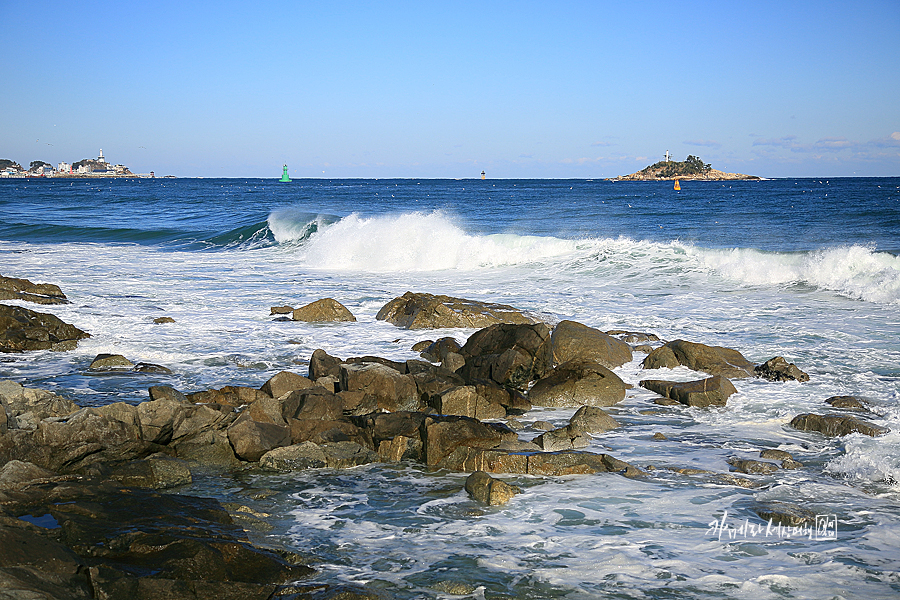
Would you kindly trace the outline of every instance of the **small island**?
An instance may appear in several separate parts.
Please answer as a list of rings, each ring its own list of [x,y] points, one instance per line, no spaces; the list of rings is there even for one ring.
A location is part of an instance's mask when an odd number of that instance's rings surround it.
[[[665,159],[632,174],[612,178],[611,181],[656,181],[682,179],[715,181],[726,180],[761,180],[758,176],[734,173],[728,173],[714,169],[708,163],[704,163],[699,157],[689,155],[684,162],[669,160],[668,151]]]

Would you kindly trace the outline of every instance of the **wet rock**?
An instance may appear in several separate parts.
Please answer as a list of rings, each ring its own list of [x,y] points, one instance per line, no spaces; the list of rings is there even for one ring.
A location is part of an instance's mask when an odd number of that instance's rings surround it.
[[[97,481],[75,482],[37,484],[10,494],[5,506],[15,514],[50,515],[59,528],[48,530],[40,527],[0,525],[0,570],[15,577],[16,598],[138,598],[152,600],[191,598],[212,598],[252,600],[270,598],[279,584],[307,577],[314,572],[307,567],[285,561],[300,563],[297,556],[281,556],[253,547],[243,532],[216,500],[169,494]]]
[[[727,462],[738,471],[747,474],[771,474],[778,470],[778,466],[772,463],[747,459],[748,460],[744,460],[736,458],[731,458]]]
[[[465,358],[461,354],[454,352],[449,352],[441,362],[441,366],[449,371],[456,372],[465,365]]]
[[[281,371],[272,377],[260,387],[260,391],[276,399],[296,390],[311,388],[315,385],[313,381],[301,375],[287,371]]]
[[[558,365],[572,361],[598,363],[609,369],[618,367],[632,360],[632,352],[628,344],[601,331],[573,321],[565,320],[557,324],[551,335],[552,352],[554,364]]]
[[[402,296],[390,301],[380,309],[376,316],[376,320],[384,320],[405,329],[428,329],[461,327],[470,328],[481,328],[500,323],[532,324],[540,321],[510,306],[423,293],[407,292]]]
[[[135,364],[122,355],[116,354],[98,354],[93,360],[88,369],[94,371],[123,370],[129,370],[133,368]]]
[[[291,443],[296,444],[306,441],[311,441],[320,445],[337,442],[352,441],[362,446],[374,448],[369,432],[361,429],[348,420],[294,419],[289,419],[288,424],[290,431]]]
[[[644,360],[642,364],[644,369],[674,368],[678,366],[684,366],[690,369],[729,378],[741,378],[754,376],[755,365],[747,360],[737,350],[716,346],[712,346],[680,340],[674,340],[652,351]]]
[[[167,489],[192,483],[192,478],[190,470],[184,461],[162,454],[156,454],[143,459],[132,461],[113,467],[108,474],[109,479],[117,481],[126,486],[135,487],[144,487],[156,489]]]
[[[314,322],[355,322],[356,318],[348,309],[339,302],[330,298],[324,298],[303,306],[292,311],[292,318],[295,321]]]
[[[294,308],[290,306],[286,305],[276,306],[270,307],[270,316],[292,314],[294,310]]]
[[[465,381],[457,374],[442,367],[424,361],[410,360],[403,367],[403,372],[412,377],[415,382],[419,396],[427,401],[431,396],[456,387],[465,385]]]
[[[601,433],[621,426],[614,418],[600,408],[591,406],[583,406],[578,409],[569,422],[570,426],[578,430],[588,433]]]
[[[838,437],[854,433],[858,433],[875,437],[888,433],[888,429],[863,420],[848,416],[834,415],[819,415],[810,413],[795,416],[790,423],[791,427],[804,431],[817,431],[827,436]]]
[[[163,317],[154,318],[153,321],[154,324],[166,324],[175,323],[175,319],[171,317],[167,316],[163,316]]]
[[[635,332],[624,330],[609,330],[605,334],[616,337],[626,343],[631,344],[646,342],[657,342],[661,339],[656,335],[651,333]]]
[[[653,434],[652,439],[656,441],[665,441],[669,438],[660,432],[657,432]]]
[[[532,325],[497,324],[475,332],[461,349],[460,353],[465,359],[465,365],[456,372],[468,382],[479,380],[491,380],[502,386],[525,390],[530,382],[541,378],[550,370],[552,361],[549,330],[545,324],[539,323]]]
[[[226,431],[210,430],[205,430],[189,436],[184,437],[172,443],[171,447],[173,448],[177,457],[183,460],[198,464],[204,467],[229,470],[238,468],[240,463],[228,438]]]
[[[644,474],[641,470],[625,462],[606,454],[597,454],[580,451],[564,451],[560,452],[545,452],[528,456],[527,473],[532,475],[555,476],[579,474],[590,474],[604,472],[614,472],[630,477],[638,477]]]
[[[132,372],[139,373],[170,374],[174,372],[167,367],[153,363],[139,362],[132,368]]]
[[[785,451],[774,449],[765,449],[760,452],[760,457],[762,458],[774,460],[780,460],[793,459],[793,456],[789,453]]]
[[[186,396],[189,401],[193,403],[226,405],[234,407],[238,407],[250,404],[261,398],[267,397],[269,395],[257,389],[243,386],[225,386],[220,389],[211,389],[187,394]]]
[[[422,340],[415,343],[411,348],[412,351],[422,353],[430,346],[434,343],[434,340]]]
[[[74,326],[64,322],[52,314],[42,313],[19,307],[0,304],[0,352],[19,352],[37,350],[65,351],[75,349],[78,340],[84,339],[91,336]]]
[[[263,468],[282,471],[303,470],[313,468],[321,468],[326,466],[326,455],[319,445],[309,441],[300,443],[277,448],[268,451],[260,458],[259,465]]]
[[[375,408],[391,411],[416,411],[424,407],[419,396],[415,380],[410,376],[401,373],[394,369],[378,363],[343,363],[340,368],[340,386],[342,390],[362,392],[373,399]]]
[[[570,425],[565,427],[549,431],[536,437],[532,442],[543,450],[548,452],[552,452],[564,450],[570,450],[588,447],[590,444],[590,437],[584,432],[576,427]]]
[[[809,376],[798,368],[794,363],[788,363],[782,356],[776,356],[759,365],[754,368],[754,372],[756,376],[770,381],[789,381],[794,380],[802,382],[809,381]]]
[[[317,386],[291,392],[280,402],[281,408],[281,414],[285,420],[296,419],[339,420],[343,418],[343,402],[337,395]]]
[[[785,459],[781,461],[781,468],[787,470],[795,469],[803,467],[803,463],[790,458],[789,459]]]
[[[825,402],[835,408],[851,410],[859,410],[863,411],[868,410],[866,401],[856,396],[843,395],[841,396],[834,396],[825,400]]]
[[[532,429],[542,431],[550,431],[556,428],[552,423],[542,420],[535,420],[530,426]]]
[[[492,477],[487,473],[483,471],[477,471],[468,476],[465,483],[465,491],[477,501],[492,506],[497,506],[504,505],[516,495],[522,492],[521,488],[506,483]]]
[[[0,276],[0,300],[22,300],[45,305],[67,304],[68,300],[59,287],[54,284],[34,284],[31,280]]]
[[[594,362],[575,360],[557,366],[535,383],[528,393],[528,398],[532,404],[546,407],[611,406],[624,399],[628,386],[617,375],[601,364]]]
[[[707,379],[682,383],[660,380],[644,380],[639,383],[640,387],[650,390],[685,405],[697,407],[720,406],[725,406],[728,397],[737,392],[733,384],[724,377],[716,375]]]
[[[755,504],[752,509],[755,513],[765,521],[771,521],[773,525],[780,525],[788,527],[810,526],[814,526],[816,514],[811,511],[793,504],[782,502],[770,501]]]

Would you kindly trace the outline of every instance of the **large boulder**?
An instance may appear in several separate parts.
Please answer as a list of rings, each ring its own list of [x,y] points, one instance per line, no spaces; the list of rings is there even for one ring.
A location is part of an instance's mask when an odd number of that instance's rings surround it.
[[[468,300],[441,295],[407,292],[402,296],[390,301],[379,310],[375,319],[386,321],[405,329],[446,328],[462,327],[469,328],[480,328],[499,323],[532,324],[540,321],[519,310],[507,305]]]
[[[574,321],[564,320],[555,327],[551,335],[551,341],[554,364],[559,365],[573,360],[596,362],[610,369],[618,367],[632,360],[633,356],[630,345],[603,332]]]
[[[75,349],[78,341],[91,336],[74,326],[66,323],[54,315],[32,311],[24,308],[0,304],[0,352],[19,352],[35,350],[46,350],[63,351]]]
[[[348,309],[339,302],[330,298],[324,298],[303,306],[292,311],[292,320],[296,321],[313,322],[355,322],[356,318]]]
[[[64,304],[68,303],[66,296],[56,284],[36,284],[27,279],[23,279],[0,276],[0,300],[23,300],[45,305]]]
[[[569,426],[577,430],[588,433],[601,433],[621,426],[614,418],[600,408],[589,406],[583,406],[578,409],[569,422]]]
[[[499,445],[505,436],[502,429],[468,417],[439,416],[428,416],[422,426],[426,465],[432,466],[449,466],[441,464],[459,447],[476,448],[493,448]],[[518,437],[515,433],[510,431],[513,436]]]
[[[504,406],[498,402],[494,402],[478,394],[478,388],[473,385],[464,385],[447,389],[432,395],[429,400],[429,404],[438,413],[444,415],[451,415],[466,416],[481,420],[505,418],[506,410]]]
[[[272,377],[261,386],[260,390],[273,398],[280,398],[286,394],[293,391],[312,387],[315,383],[306,377],[289,371],[281,371]]]
[[[395,369],[376,362],[346,363],[341,365],[340,374],[340,385],[342,390],[362,392],[373,400],[376,408],[391,411],[411,410],[415,411],[423,408],[415,381],[411,376],[403,374]]]
[[[755,365],[747,360],[737,350],[716,346],[712,346],[680,340],[674,340],[650,352],[641,365],[646,369],[671,368],[683,366],[693,370],[730,378],[742,378],[755,376],[754,369]]]
[[[540,380],[529,390],[528,397],[533,405],[548,407],[611,406],[624,399],[626,391],[629,386],[607,367],[595,362],[583,360],[572,360],[556,367]]]
[[[228,428],[227,433],[235,454],[239,459],[252,462],[256,462],[267,452],[277,447],[291,445],[291,430],[286,426],[281,426],[268,423],[259,423],[243,415]]]
[[[309,367],[309,379],[315,381],[322,377],[332,377],[336,380],[340,380],[340,368],[343,361],[339,358],[330,355],[322,349],[317,349],[311,355]]]
[[[737,392],[736,388],[727,378],[717,375],[706,379],[688,382],[676,382],[661,380],[642,380],[639,385],[644,388],[688,406],[700,407],[717,406],[725,406],[728,397]]]
[[[798,415],[791,420],[790,424],[793,428],[804,431],[816,431],[828,436],[839,437],[853,433],[858,433],[874,437],[888,433],[888,429],[854,417],[841,415],[821,415],[810,413]]]
[[[526,389],[530,382],[542,378],[552,367],[552,354],[549,328],[543,323],[528,325],[498,324],[479,330],[472,335],[460,351],[465,360],[465,365],[456,372],[468,382],[479,380],[491,380],[503,386],[518,389]]]

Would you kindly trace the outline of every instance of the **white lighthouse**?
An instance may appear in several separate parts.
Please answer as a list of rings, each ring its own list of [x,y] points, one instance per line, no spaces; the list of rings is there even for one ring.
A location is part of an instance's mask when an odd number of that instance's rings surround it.
[[[101,148],[99,153],[98,162],[104,163],[106,162],[104,157],[103,155],[102,148]]]

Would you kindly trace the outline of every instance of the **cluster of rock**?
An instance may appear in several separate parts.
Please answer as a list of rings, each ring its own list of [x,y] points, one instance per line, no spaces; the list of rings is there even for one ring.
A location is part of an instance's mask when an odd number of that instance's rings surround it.
[[[0,300],[22,300],[47,305],[64,304],[69,302],[57,284],[36,284],[26,279],[13,278],[0,275]]]
[[[622,401],[629,386],[611,370],[633,360],[632,342],[648,353],[642,365],[646,370],[684,366],[711,376],[697,381],[643,380],[640,385],[661,395],[657,403],[704,407],[723,406],[735,389],[729,378],[759,377],[774,381],[807,381],[809,376],[779,356],[756,366],[735,350],[678,340],[653,348],[656,336],[626,331],[604,332],[573,321],[562,321],[553,328],[511,307],[410,292],[384,306],[378,316],[405,328],[468,327],[488,321],[462,345],[449,336],[415,345],[424,360],[395,361],[373,356],[342,359],[317,349],[310,358],[307,376],[284,370],[259,387],[228,386],[185,394],[168,386],[150,386],[148,402],[82,408],[50,392],[26,388],[9,380],[0,383],[0,538],[62,557],[51,577],[42,578],[35,553],[18,560],[0,554],[0,583],[52,594],[65,587],[71,597],[90,597],[89,589],[110,597],[127,593],[143,597],[268,597],[305,573],[293,558],[252,547],[219,504],[179,496],[196,524],[197,536],[176,536],[177,523],[165,531],[139,526],[127,533],[115,514],[60,508],[60,502],[89,505],[102,495],[106,507],[134,501],[163,504],[153,490],[191,483],[193,469],[257,468],[284,471],[315,468],[345,468],[373,462],[418,461],[432,468],[472,473],[465,487],[474,498],[491,505],[506,502],[520,490],[491,475],[520,474],[543,476],[602,473],[641,477],[645,472],[610,455],[585,451],[594,435],[621,426],[602,409]],[[852,415],[797,415],[791,426],[835,436],[855,432],[878,436],[885,430]],[[534,406],[579,408],[566,426],[531,423],[541,433],[528,442],[519,439],[517,418]],[[356,320],[338,302],[327,298],[297,309],[276,306],[272,312],[305,321]],[[118,355],[99,355],[89,368],[94,372],[166,369],[157,365],[137,365]],[[734,456],[730,463],[736,472],[753,475],[774,473],[779,464]],[[765,449],[759,458],[779,460],[782,470],[803,466],[785,452]],[[21,520],[23,515],[50,515],[66,534]],[[838,396],[827,401],[833,408],[865,409],[858,399]],[[753,484],[731,474],[716,474],[723,482],[739,485]],[[248,582],[244,567],[255,563],[262,575]],[[184,561],[216,570],[215,577],[201,576],[202,567],[183,567]],[[294,598],[315,592],[294,586]],[[153,563],[159,565],[152,578],[143,577]],[[364,592],[348,590],[346,598],[365,597]],[[685,474],[705,473],[695,469],[670,469]]]

